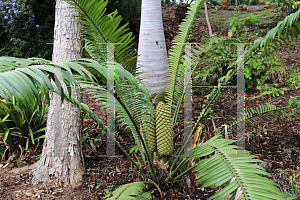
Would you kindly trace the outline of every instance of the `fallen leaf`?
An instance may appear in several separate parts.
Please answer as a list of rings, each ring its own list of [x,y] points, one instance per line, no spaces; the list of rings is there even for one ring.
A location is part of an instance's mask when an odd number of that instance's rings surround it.
[[[119,168],[117,166],[116,168],[116,172],[120,173],[121,172]]]

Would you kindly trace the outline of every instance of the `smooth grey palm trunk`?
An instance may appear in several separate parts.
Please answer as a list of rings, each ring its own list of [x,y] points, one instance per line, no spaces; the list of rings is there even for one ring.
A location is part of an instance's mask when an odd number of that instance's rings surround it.
[[[164,91],[165,83],[165,77],[168,70],[168,66],[167,53],[163,25],[162,17],[161,0],[142,0],[141,20],[138,49],[138,54],[139,54],[137,66],[141,68],[137,71],[142,72],[146,72],[139,77],[146,79],[144,82],[149,90],[150,94],[156,93],[160,93]]]

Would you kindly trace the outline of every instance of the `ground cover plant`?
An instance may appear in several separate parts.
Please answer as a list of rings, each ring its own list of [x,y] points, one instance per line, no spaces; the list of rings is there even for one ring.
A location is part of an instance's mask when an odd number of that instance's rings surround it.
[[[187,157],[183,152],[186,141],[174,154],[173,149],[173,133],[172,126],[179,122],[179,114],[182,109],[184,96],[184,90],[186,86],[184,82],[184,61],[183,57],[184,45],[188,37],[189,32],[198,11],[205,1],[196,1],[191,7],[185,20],[180,27],[180,32],[174,41],[169,58],[170,72],[167,78],[168,82],[166,92],[155,99],[164,99],[153,104],[147,89],[140,80],[130,73],[121,65],[116,62],[115,69],[115,83],[116,91],[113,95],[116,100],[117,117],[120,119],[121,125],[129,129],[138,147],[143,164],[137,164],[116,139],[116,143],[139,171],[145,181],[122,186],[113,192],[110,198],[114,199],[114,195],[124,195],[123,199],[132,198],[127,195],[138,195],[145,184],[170,188],[178,181],[183,181],[182,177],[193,169],[198,183],[204,187],[212,185],[220,190],[209,198],[212,199],[234,198],[255,199],[286,199],[287,195],[282,193],[273,183],[262,175],[268,175],[263,168],[253,163],[261,162],[249,154],[233,157],[239,149],[233,144],[235,140],[224,139],[218,134],[190,150],[193,156]],[[57,92],[47,77],[54,79],[54,67],[59,64],[38,58],[24,59],[1,57],[0,62],[2,66],[12,66],[16,69],[11,70],[11,67],[4,68],[0,75],[2,85],[0,93],[4,99],[17,98],[34,100],[41,97],[36,96],[38,88],[46,95],[48,91]],[[100,85],[100,81],[106,83],[113,75],[106,76],[107,67],[104,62],[96,61],[102,55],[100,51],[93,51],[92,55],[95,60],[87,59],[63,63],[63,84],[69,85],[76,84],[87,84],[94,85],[84,92],[94,94],[95,101],[107,102],[107,89]],[[280,43],[282,38],[287,39],[290,35],[294,40],[298,31],[300,11],[291,15],[269,32],[266,37],[256,40],[247,52],[245,57],[246,63],[259,51],[266,53],[271,44],[276,51],[276,42]],[[289,117],[293,114],[299,114],[299,101],[291,98],[289,106],[284,109],[292,113],[280,112],[276,107],[267,105],[260,105],[258,109],[249,111],[246,115],[248,120],[266,113],[274,113],[280,116]],[[190,135],[197,143],[202,125],[199,121],[210,114],[212,105],[221,93],[220,88],[214,88],[202,105],[202,110],[194,124]],[[60,93],[63,99],[69,101],[92,118],[106,133],[107,129],[104,122],[100,119],[84,104],[77,101],[70,96],[69,93]],[[236,74],[237,66],[230,66],[224,74],[219,75],[217,82],[219,86],[228,84]],[[193,48],[194,58],[192,68],[193,73],[203,59],[199,56],[204,52],[200,49]],[[92,30],[88,15],[81,21],[89,26],[85,30],[89,36],[90,41],[95,41],[97,31]],[[75,1],[79,9],[85,10],[101,9],[94,5],[79,4],[82,1]],[[214,47],[226,42],[240,42],[235,39],[224,39],[212,46]],[[148,192],[136,198],[151,198]],[[97,48],[97,42],[89,43],[89,48]],[[24,79],[11,81],[13,76],[18,76]],[[215,48],[208,48],[205,53],[213,50]],[[43,65],[33,65],[37,62],[44,63]],[[152,181],[146,181],[149,176]],[[156,149],[159,157],[157,161]],[[155,166],[155,162],[162,163]],[[76,79],[70,75],[76,75]],[[44,69],[47,74],[42,73]],[[49,96],[45,97],[50,101]]]

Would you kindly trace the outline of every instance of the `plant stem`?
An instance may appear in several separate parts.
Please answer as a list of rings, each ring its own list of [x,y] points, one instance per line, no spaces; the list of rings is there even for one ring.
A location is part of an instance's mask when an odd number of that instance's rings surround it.
[[[74,105],[79,109],[82,111],[90,115],[88,116],[93,119],[97,124],[99,126],[103,128],[103,130],[104,130],[108,131],[107,126],[105,126],[101,119],[98,118],[92,111],[84,109],[84,108],[77,100],[72,97],[67,97],[66,95],[66,100],[70,102]],[[145,178],[145,174],[143,172],[141,168],[132,158],[121,145],[113,136],[115,142],[122,151],[130,160],[139,170],[140,171],[142,176]],[[109,131],[108,134],[111,134]]]
[[[167,163],[169,159],[169,156],[163,156],[162,161],[163,159],[163,164]]]
[[[187,174],[190,170],[194,168],[196,165],[193,165],[193,166],[189,168],[184,172],[177,176],[174,180],[175,181],[179,179],[183,176]]]
[[[176,168],[166,179],[165,182],[168,182],[172,176],[176,173],[181,166],[185,164],[190,160],[186,158],[185,159],[187,160],[183,160]]]
[[[146,177],[140,166],[135,162],[132,158],[121,145],[115,138],[115,142],[122,151],[130,160],[139,170],[141,174],[143,177],[143,178],[147,178]]]

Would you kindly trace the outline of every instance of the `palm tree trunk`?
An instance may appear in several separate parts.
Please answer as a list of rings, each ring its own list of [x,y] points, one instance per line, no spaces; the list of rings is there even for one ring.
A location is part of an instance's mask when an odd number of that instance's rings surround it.
[[[146,85],[148,87],[150,94],[156,93],[160,93],[164,91],[165,81],[165,77],[168,70],[168,66],[167,53],[163,25],[162,17],[161,0],[142,0],[140,32],[139,36],[138,53],[139,54],[137,66],[141,68],[137,72],[146,72],[139,77],[145,79]]]
[[[82,121],[80,115],[80,111],[70,104],[66,102],[61,105],[60,95],[54,94],[48,111],[47,128],[43,147],[43,151],[40,159],[36,164],[34,169],[32,182],[35,184],[41,182],[58,185],[70,186],[74,186],[81,180],[84,167],[81,145],[81,138],[82,140],[81,129]],[[83,45],[79,27],[80,25],[75,16],[79,15],[75,9],[67,8],[71,6],[67,2],[61,1],[57,1],[56,6],[54,34],[54,44],[52,60],[55,62],[69,61],[81,58]],[[72,96],[78,100],[82,100],[82,96],[78,89],[72,89]],[[56,75],[58,76],[60,70],[58,70]],[[62,81],[59,77],[58,80]]]

